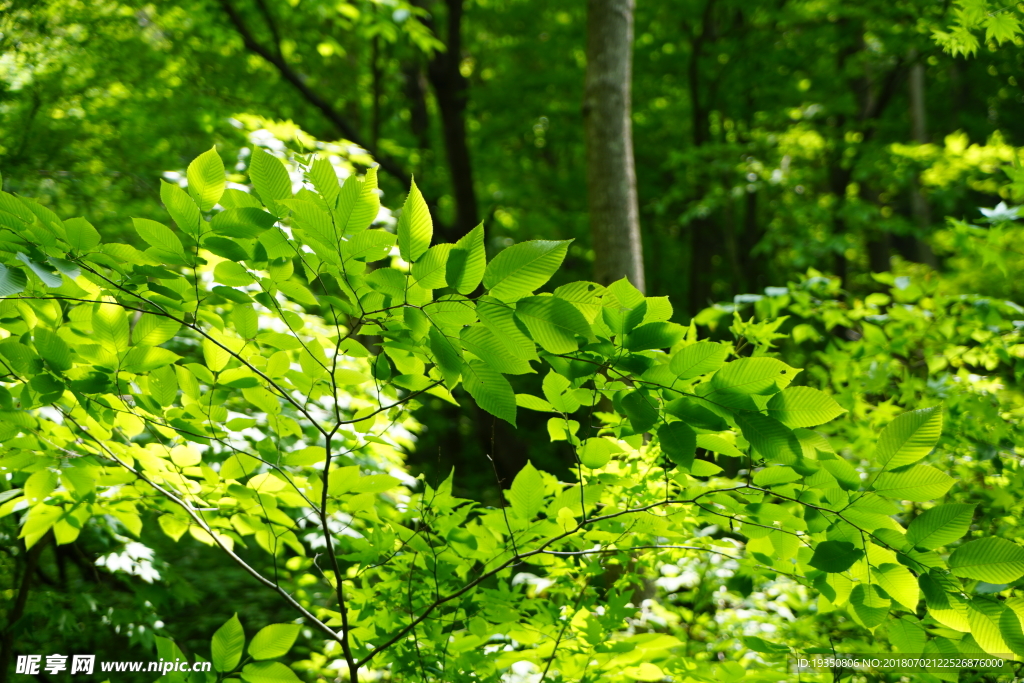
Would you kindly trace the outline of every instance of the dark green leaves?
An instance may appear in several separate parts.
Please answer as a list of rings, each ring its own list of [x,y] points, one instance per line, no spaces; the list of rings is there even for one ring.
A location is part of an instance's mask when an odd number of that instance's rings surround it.
[[[658,427],[657,434],[662,451],[677,465],[688,470],[693,464],[697,444],[695,432],[682,422],[672,422]]]
[[[495,416],[506,421],[515,426],[516,422],[516,405],[514,392],[508,381],[497,371],[481,361],[469,360],[462,364],[463,385],[480,407]]]
[[[770,461],[791,465],[799,461],[802,455],[802,450],[798,440],[791,430],[775,419],[753,412],[737,413],[736,421],[744,436],[761,456]]]
[[[916,547],[929,550],[941,547],[960,539],[967,533],[973,518],[975,506],[964,504],[948,504],[934,507],[922,513],[911,522],[907,530],[907,541]]]
[[[863,556],[864,552],[849,542],[843,541],[823,541],[816,546],[809,562],[810,566],[828,573],[840,573],[846,571]]]
[[[497,255],[486,267],[483,278],[484,286],[489,290],[489,294],[505,301],[514,301],[532,292],[547,282],[562,263],[570,241],[545,241],[537,240],[520,243],[507,248]]]
[[[274,225],[277,218],[263,210],[249,207],[242,208],[229,208],[216,214],[211,221],[211,228],[215,233],[229,237],[247,239],[255,238]]]

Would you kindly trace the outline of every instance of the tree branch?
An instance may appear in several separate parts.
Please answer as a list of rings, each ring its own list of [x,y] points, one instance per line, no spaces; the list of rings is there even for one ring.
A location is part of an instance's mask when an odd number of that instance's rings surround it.
[[[351,123],[332,105],[307,85],[302,76],[287,63],[279,52],[273,52],[257,40],[236,9],[229,0],[219,0],[222,7],[235,29],[241,37],[246,48],[275,67],[281,76],[293,86],[307,101],[321,112],[338,130],[345,138],[363,148],[376,159],[382,168],[404,185],[410,185],[411,177],[394,160],[382,154],[360,136]]]

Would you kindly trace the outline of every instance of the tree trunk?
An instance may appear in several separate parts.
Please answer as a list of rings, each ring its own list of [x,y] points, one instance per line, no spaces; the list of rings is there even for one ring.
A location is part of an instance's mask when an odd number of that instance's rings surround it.
[[[631,78],[634,0],[588,0],[587,33],[587,62],[583,111],[585,124],[588,206],[592,244],[595,253],[594,276],[598,283],[606,284],[625,277],[643,292],[645,283],[631,127]]]
[[[434,90],[441,119],[443,136],[452,184],[455,212],[452,234],[444,236],[452,241],[471,231],[479,222],[478,210],[464,115],[468,99],[468,81],[460,72],[461,52],[461,25],[463,13],[463,0],[446,0],[447,11],[446,30],[446,52],[436,52],[429,65],[428,74]]]
[[[907,58],[911,63],[908,78],[908,83],[912,137],[915,142],[923,144],[928,143],[927,126],[927,115],[925,99],[925,66],[912,48]],[[912,179],[911,200],[911,212],[918,229],[918,235],[913,238],[910,251],[906,256],[912,260],[936,267],[937,261],[929,243],[922,238],[931,225],[931,212],[927,197],[920,184],[919,177]]]

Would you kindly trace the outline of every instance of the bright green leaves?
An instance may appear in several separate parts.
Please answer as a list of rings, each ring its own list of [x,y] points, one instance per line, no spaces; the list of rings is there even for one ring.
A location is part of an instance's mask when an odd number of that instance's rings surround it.
[[[380,208],[380,202],[377,190],[377,170],[375,166],[369,169],[363,177],[359,177],[353,174],[347,178],[338,196],[335,215],[340,234],[352,234],[362,232],[371,225],[378,215]]]
[[[71,369],[73,363],[70,348],[56,333],[41,327],[37,327],[34,332],[34,338],[36,349],[41,357],[55,370],[59,372],[64,372]]]
[[[967,533],[973,518],[975,508],[971,505],[963,504],[948,504],[934,507],[922,513],[911,522],[907,530],[907,541],[915,547],[927,550],[939,548],[960,539]]]
[[[428,249],[433,235],[433,224],[427,205],[414,181],[413,182],[397,223],[398,244],[401,257],[409,263],[415,263]]]
[[[893,420],[881,433],[875,455],[877,462],[885,469],[893,469],[916,462],[929,453],[938,441],[942,430],[942,412],[941,405],[902,414]]]
[[[279,662],[269,662],[263,661],[247,664],[242,668],[241,677],[247,683],[301,683],[301,681],[289,667]]]
[[[260,209],[252,207],[242,207],[238,208],[229,208],[217,213],[211,221],[210,226],[214,233],[232,238],[249,239],[257,237],[274,225],[276,221],[274,216]]]
[[[821,425],[834,419],[845,412],[830,396],[816,389],[808,387],[787,387],[772,397],[767,406],[768,414],[790,428],[805,428]]]
[[[886,497],[917,502],[923,502],[943,496],[955,482],[953,478],[930,466],[924,465],[915,465],[907,468],[894,471],[884,472],[878,476],[874,483],[873,488],[877,493]]]
[[[202,154],[191,162],[187,169],[188,192],[201,211],[209,211],[219,202],[225,187],[225,169],[215,147]]]
[[[301,629],[298,624],[272,624],[261,629],[253,638],[248,647],[248,652],[254,659],[261,660],[276,658],[285,655],[292,647]]]
[[[849,599],[852,610],[852,614],[859,623],[868,629],[876,627],[882,623],[888,615],[891,605],[891,600],[881,591],[877,585],[861,583],[854,587]]]
[[[161,180],[160,196],[165,207],[179,229],[192,236],[198,236],[201,230],[201,213],[194,199],[176,184]],[[96,238],[97,244],[99,240],[98,233]]]
[[[713,391],[727,393],[763,395],[773,394],[785,388],[800,371],[776,359],[764,357],[742,358],[724,365],[712,378],[711,387]]]
[[[484,229],[482,223],[465,235],[457,242],[448,256],[446,278],[447,284],[461,294],[467,295],[473,292],[481,283],[486,267],[486,257],[484,243]]]
[[[888,596],[911,612],[915,612],[920,598],[920,591],[918,581],[910,571],[904,565],[889,563],[885,563],[872,569],[872,575]]]
[[[463,386],[481,408],[493,415],[508,422],[515,426],[517,409],[514,391],[506,378],[499,372],[483,362],[474,360],[467,360],[462,366]]]
[[[729,353],[729,347],[715,342],[702,341],[685,347],[673,356],[670,363],[670,370],[682,380],[690,379],[717,370],[723,366]]]
[[[994,537],[990,537],[969,542],[955,549],[949,558],[948,565],[954,575],[997,584],[1011,583],[1024,576],[1024,548],[1010,541]]]
[[[578,450],[578,454],[581,464],[590,469],[599,469],[604,467],[610,460],[612,456],[623,452],[623,449],[617,444],[611,440],[603,437],[593,437],[585,440],[582,445]]]
[[[859,560],[863,557],[864,552],[852,543],[845,541],[823,541],[818,543],[809,562],[810,566],[828,573],[840,573],[848,570]]]
[[[162,224],[148,219],[133,218],[133,222],[140,237],[154,249],[156,257],[163,261],[174,263],[183,263],[186,257],[180,239],[169,228]]]
[[[219,628],[212,637],[211,646],[212,661],[214,669],[220,672],[229,672],[236,668],[240,661],[245,641],[243,628],[236,614]]]
[[[64,225],[69,245],[75,250],[81,252],[86,252],[91,250],[100,243],[101,238],[97,230],[85,218],[72,218],[64,221]],[[177,189],[181,192],[180,188]]]
[[[545,493],[544,484],[540,474],[529,461],[516,476],[508,493],[508,500],[514,512],[523,520],[531,520],[543,509]]]
[[[429,248],[425,254],[413,265],[412,272],[413,281],[418,285],[426,289],[438,289],[446,286],[446,264],[454,247],[449,244],[440,244]]]
[[[281,160],[254,145],[249,168],[249,175],[253,186],[261,199],[268,209],[279,217],[283,217],[287,212],[287,208],[277,202],[281,200],[292,198],[290,175]]]
[[[521,243],[508,247],[497,255],[486,267],[483,278],[484,285],[488,290],[489,294],[504,301],[514,301],[534,291],[547,282],[560,266],[565,257],[570,241],[548,241],[536,240]]]
[[[588,338],[590,334],[590,327],[583,316],[575,306],[557,297],[549,296],[534,296],[519,301],[516,307],[516,315],[526,326],[534,340],[545,350],[550,353],[559,354],[572,353],[580,347],[576,337]]]
[[[99,344],[112,353],[120,353],[128,350],[129,344],[129,324],[127,315],[122,307],[115,303],[104,303],[95,305],[92,315],[94,337]]]

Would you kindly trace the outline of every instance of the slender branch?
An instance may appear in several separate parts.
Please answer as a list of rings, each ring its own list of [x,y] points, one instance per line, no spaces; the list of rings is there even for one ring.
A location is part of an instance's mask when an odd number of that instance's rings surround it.
[[[279,53],[272,52],[257,40],[237,10],[229,0],[219,0],[221,6],[235,29],[241,37],[246,48],[259,56],[276,68],[280,75],[294,87],[307,101],[321,112],[339,131],[345,138],[365,149],[373,156],[384,169],[404,185],[410,185],[411,177],[392,159],[382,154],[371,144],[362,138],[351,123],[329,102],[307,85],[303,77],[290,66]]]

